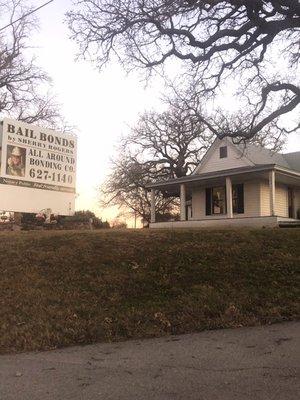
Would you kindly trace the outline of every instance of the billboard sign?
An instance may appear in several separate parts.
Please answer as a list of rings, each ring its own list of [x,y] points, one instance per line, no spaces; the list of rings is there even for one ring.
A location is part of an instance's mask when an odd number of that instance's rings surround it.
[[[76,169],[77,141],[76,136],[62,133],[10,119],[4,119],[1,129],[2,139],[0,143],[1,149],[0,190],[0,209],[6,211],[37,212],[44,208],[50,208],[58,214],[68,215],[74,212],[76,188]]]

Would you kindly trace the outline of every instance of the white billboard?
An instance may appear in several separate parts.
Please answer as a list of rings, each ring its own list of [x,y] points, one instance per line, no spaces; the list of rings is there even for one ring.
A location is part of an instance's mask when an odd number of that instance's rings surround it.
[[[0,145],[1,149],[0,164],[0,210],[8,211],[36,213],[46,208],[51,208],[53,213],[64,215],[74,214],[76,190],[76,172],[77,140],[76,136],[62,133],[7,118],[2,123],[0,130]]]

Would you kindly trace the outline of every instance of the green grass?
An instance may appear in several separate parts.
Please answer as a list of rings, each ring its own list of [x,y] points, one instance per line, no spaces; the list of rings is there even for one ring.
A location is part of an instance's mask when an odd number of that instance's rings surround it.
[[[0,353],[49,349],[68,345],[151,337],[227,327],[235,327],[295,319],[299,316],[300,229],[279,230],[223,231],[122,231],[72,232],[40,232],[0,233]]]

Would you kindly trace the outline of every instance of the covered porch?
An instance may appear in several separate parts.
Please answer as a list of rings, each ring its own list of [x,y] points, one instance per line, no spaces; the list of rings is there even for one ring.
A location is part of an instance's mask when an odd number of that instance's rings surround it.
[[[265,226],[270,227],[278,226],[283,222],[300,222],[297,218],[300,207],[300,174],[274,165],[265,165],[260,167],[247,167],[218,172],[194,175],[162,182],[157,182],[149,185],[151,196],[151,221],[150,228],[158,228],[237,227]],[[156,222],[155,198],[158,191],[162,191],[167,196],[180,197],[180,221]]]

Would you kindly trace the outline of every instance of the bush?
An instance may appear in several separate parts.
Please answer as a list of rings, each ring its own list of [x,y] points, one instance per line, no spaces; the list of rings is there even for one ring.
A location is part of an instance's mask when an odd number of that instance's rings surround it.
[[[92,212],[88,210],[85,211],[76,211],[74,215],[65,217],[62,222],[85,223],[89,223],[91,219],[93,228],[98,229],[106,229],[111,227],[107,221],[103,222],[101,218],[99,218]]]

